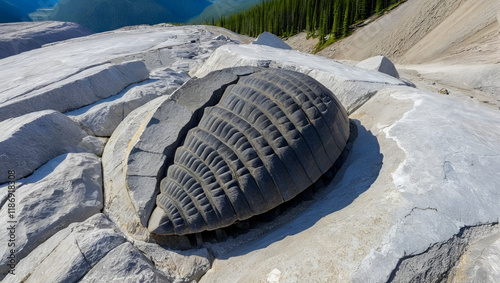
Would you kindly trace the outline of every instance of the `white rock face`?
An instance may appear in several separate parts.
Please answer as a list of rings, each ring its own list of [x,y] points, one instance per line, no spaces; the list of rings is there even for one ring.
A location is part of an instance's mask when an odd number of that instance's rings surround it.
[[[103,206],[102,175],[101,163],[98,157],[90,153],[72,153],[59,156],[43,166],[28,178],[19,180],[15,194],[15,215],[16,224],[15,253],[17,260],[24,258],[40,244],[62,229],[74,222],[82,221],[95,214],[99,213]],[[9,268],[7,265],[10,249],[6,244],[0,247],[1,260],[0,273],[5,274]],[[5,224],[10,220],[8,211],[10,200],[7,204],[3,204],[0,214],[0,218]],[[8,229],[1,229],[0,234],[3,240],[10,238]],[[63,255],[68,252],[65,248],[60,251]],[[72,267],[68,262],[68,272]],[[7,190],[4,186],[1,190]],[[57,282],[51,280],[47,282]]]
[[[268,46],[276,48],[283,49],[291,50],[292,48],[278,37],[277,36],[273,34],[268,32],[263,32],[265,33],[260,34],[256,40],[251,43],[251,44],[255,44]]]
[[[35,111],[50,109],[62,112],[82,107],[116,94],[129,85],[149,78],[149,73],[143,62],[135,61],[115,65],[108,63],[85,70],[61,80],[45,86],[40,86],[22,94],[16,95],[14,91],[7,91],[0,94],[0,121],[10,118],[17,117]]]
[[[500,120],[500,112],[454,99],[405,87],[382,90],[350,116],[357,120],[359,135],[346,162],[329,187],[330,193],[313,204],[303,213],[289,222],[267,234],[252,241],[243,243],[239,247],[219,245],[212,246],[217,258],[210,270],[201,282],[265,281],[270,275],[277,276],[276,270],[280,271],[281,282],[305,282],[320,279],[330,282],[387,282],[401,258],[424,253],[434,245],[446,242],[461,230],[472,226],[497,222],[500,214],[500,193],[497,188],[500,180],[498,159],[500,155],[500,125],[494,122]]]
[[[0,164],[0,168],[5,171],[10,170],[15,170],[17,179],[27,176],[43,164],[61,154],[72,151],[84,151],[86,150],[98,155],[102,154],[103,145],[102,141],[88,135],[73,121],[64,115],[58,112],[50,110],[35,112],[11,119],[0,122]],[[0,184],[8,181],[7,177],[4,173],[0,178]]]
[[[124,118],[133,110],[162,95],[168,95],[191,78],[186,74],[182,72],[176,72],[171,69],[157,71],[150,75],[151,79],[138,84],[133,85],[127,88],[117,95],[106,99],[101,100],[94,104],[66,113],[69,117],[78,122],[83,128],[87,130],[95,136],[104,136],[109,137]]]
[[[341,102],[350,114],[381,89],[391,85],[405,85],[402,81],[384,74],[373,72],[360,68],[344,65],[338,62],[317,56],[289,50],[278,49],[260,45],[226,45],[216,50],[198,71],[193,76],[202,77],[212,71],[230,67],[241,66],[252,66],[278,68],[292,70],[304,73],[314,78],[332,91]]]
[[[42,47],[42,45],[46,44],[78,37],[86,36],[94,33],[87,28],[75,23],[63,22],[45,21],[43,22],[33,22],[11,23],[6,23],[0,24],[0,59],[34,49]]]
[[[396,78],[399,79],[399,74],[396,68],[392,62],[387,58],[384,56],[375,56],[362,61],[355,65],[358,67],[363,68],[369,70],[381,72]]]

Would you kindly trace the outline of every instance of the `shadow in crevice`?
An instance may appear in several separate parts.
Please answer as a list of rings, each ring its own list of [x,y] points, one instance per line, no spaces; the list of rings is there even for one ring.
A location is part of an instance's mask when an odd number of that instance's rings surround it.
[[[351,127],[357,129],[358,138],[347,146],[347,152],[340,157],[341,166],[333,167],[334,175],[323,177],[320,181],[291,201],[266,214],[252,218],[248,223],[241,223],[222,229],[222,235],[228,239],[220,239],[221,231],[214,231],[203,234],[204,246],[213,251],[214,256],[219,259],[225,259],[246,254],[266,247],[285,238],[302,232],[312,227],[321,219],[347,207],[359,196],[369,189],[378,177],[383,163],[383,156],[380,152],[380,148],[377,138],[357,120],[351,120]]]

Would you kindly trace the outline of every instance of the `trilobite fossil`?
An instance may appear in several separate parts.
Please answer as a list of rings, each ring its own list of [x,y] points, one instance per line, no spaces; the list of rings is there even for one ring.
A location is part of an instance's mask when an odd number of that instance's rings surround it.
[[[266,69],[241,78],[234,84],[228,86],[219,102],[215,106],[206,108],[197,126],[189,130],[182,145],[176,149],[174,160],[167,170],[166,177],[161,181],[160,192],[156,200],[157,205],[149,221],[149,229],[152,233],[165,235],[174,234],[182,235],[221,228],[270,210],[296,196],[318,180],[335,162],[345,147],[349,134],[349,122],[345,109],[328,89],[312,78],[302,73],[273,69]]]

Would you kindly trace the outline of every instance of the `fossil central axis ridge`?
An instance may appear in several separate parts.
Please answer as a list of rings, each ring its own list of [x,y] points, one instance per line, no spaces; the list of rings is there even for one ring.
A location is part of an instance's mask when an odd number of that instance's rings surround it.
[[[206,108],[198,125],[189,130],[183,144],[176,149],[173,165],[168,166],[166,176],[160,183],[160,192],[156,200],[156,206],[149,221],[149,232],[162,235],[181,235],[222,228],[242,220],[264,213],[293,198],[313,184],[332,167],[344,148],[349,137],[349,122],[345,109],[330,91],[314,79],[302,73],[273,69],[266,69],[240,78],[236,83],[228,86],[219,102],[215,106]]]

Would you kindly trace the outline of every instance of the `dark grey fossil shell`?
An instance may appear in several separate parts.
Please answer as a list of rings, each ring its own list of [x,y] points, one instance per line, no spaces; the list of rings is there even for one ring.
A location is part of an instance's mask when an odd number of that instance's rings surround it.
[[[168,167],[166,176],[161,183],[156,207],[149,221],[149,231],[158,234],[187,234],[217,229],[268,211],[296,196],[315,182],[333,165],[345,147],[349,134],[349,122],[345,109],[329,90],[311,77],[298,72],[268,69],[240,78],[237,83],[228,86],[218,104],[213,107],[206,108],[199,124],[188,132],[183,144],[177,148],[173,164]]]

